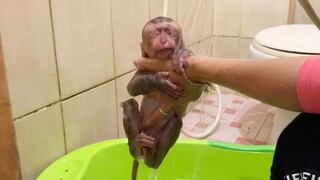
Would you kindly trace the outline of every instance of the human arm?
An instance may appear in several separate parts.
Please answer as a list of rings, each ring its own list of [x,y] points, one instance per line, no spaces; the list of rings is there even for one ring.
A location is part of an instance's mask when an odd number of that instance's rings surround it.
[[[271,105],[294,111],[303,111],[298,100],[296,89],[296,83],[299,72],[302,65],[306,61],[307,57],[290,58],[264,59],[225,59],[209,57],[190,56],[186,62],[186,58],[177,66],[181,67],[182,63],[186,73],[191,79],[208,81],[227,87]],[[146,68],[152,64],[161,63],[155,59],[139,58],[136,63],[140,69]]]
[[[190,56],[187,62],[186,73],[192,78],[199,78],[205,80],[210,81],[237,91],[266,103],[282,108],[295,111],[303,111],[301,107],[297,96],[296,85],[298,75],[301,67],[307,59],[307,57],[288,58],[266,59],[223,59],[208,57]]]

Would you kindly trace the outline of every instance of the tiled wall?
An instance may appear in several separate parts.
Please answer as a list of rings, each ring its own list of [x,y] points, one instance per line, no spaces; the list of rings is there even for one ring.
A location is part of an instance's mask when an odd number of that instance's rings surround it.
[[[2,0],[0,4],[0,27],[13,116],[14,117],[23,176],[25,180],[34,179],[45,167],[64,154],[88,144],[107,139],[124,137],[124,132],[122,126],[122,113],[118,103],[131,97],[126,93],[126,86],[135,71],[131,60],[140,55],[140,33],[145,22],[151,18],[162,14],[163,0],[60,0],[48,1],[36,0],[22,1],[12,0],[8,1]],[[197,54],[201,54],[232,58],[245,57],[248,46],[256,33],[262,29],[280,24],[310,22],[295,0],[169,0],[168,16],[173,17],[181,24],[186,44]]]

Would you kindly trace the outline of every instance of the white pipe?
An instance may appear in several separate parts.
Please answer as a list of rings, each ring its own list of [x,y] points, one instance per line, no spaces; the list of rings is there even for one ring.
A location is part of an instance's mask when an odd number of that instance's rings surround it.
[[[163,9],[163,16],[167,17],[168,13],[167,11],[168,9],[168,0],[164,0]]]
[[[214,84],[215,90],[216,90],[216,94],[218,98],[218,111],[215,119],[214,120],[213,124],[203,132],[199,133],[191,133],[187,131],[182,128],[182,133],[192,138],[202,139],[205,138],[211,134],[215,130],[218,125],[220,118],[222,110],[222,103],[221,92],[219,86]]]

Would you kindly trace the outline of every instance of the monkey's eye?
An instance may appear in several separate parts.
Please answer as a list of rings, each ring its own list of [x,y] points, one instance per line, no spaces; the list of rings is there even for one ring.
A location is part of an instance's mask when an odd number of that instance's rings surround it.
[[[173,34],[173,31],[169,29],[166,29],[165,31],[165,35],[166,34],[170,36]]]
[[[156,30],[152,32],[152,37],[155,37],[161,34],[162,33],[158,30]]]

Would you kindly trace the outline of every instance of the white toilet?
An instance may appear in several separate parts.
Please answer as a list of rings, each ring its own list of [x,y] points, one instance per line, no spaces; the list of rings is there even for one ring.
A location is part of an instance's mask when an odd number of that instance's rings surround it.
[[[290,25],[283,25],[270,28],[264,30],[259,32],[255,37],[252,43],[249,48],[248,57],[251,58],[265,58],[288,57],[305,56],[316,55],[320,55],[320,31],[314,25],[298,24],[294,24]],[[279,136],[282,131],[299,113],[285,110],[284,109],[276,108],[275,112],[275,116],[272,129],[271,130],[268,143],[275,145]]]

